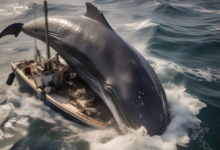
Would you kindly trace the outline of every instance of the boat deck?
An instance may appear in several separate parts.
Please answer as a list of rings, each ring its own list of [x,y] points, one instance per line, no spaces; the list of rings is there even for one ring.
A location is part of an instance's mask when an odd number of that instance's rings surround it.
[[[99,96],[84,82],[78,77],[76,76],[72,78],[67,80],[64,80],[61,88],[50,92],[50,93],[46,94],[46,99],[59,108],[76,118],[86,123],[91,126],[98,128],[107,128],[111,126],[115,126],[115,124],[109,125],[109,121],[113,119],[112,115],[107,107]],[[23,69],[29,66],[33,65],[37,66],[35,62],[25,64],[24,62],[21,66],[21,62],[15,62],[17,63],[12,63],[12,68],[14,68],[16,72],[17,73],[38,93],[42,93],[42,88],[37,88],[33,76],[29,74],[25,74]]]

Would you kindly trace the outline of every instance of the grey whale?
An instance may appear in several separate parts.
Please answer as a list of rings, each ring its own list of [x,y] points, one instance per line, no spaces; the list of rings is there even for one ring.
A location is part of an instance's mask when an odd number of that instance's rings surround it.
[[[143,125],[147,129],[149,135],[158,135],[163,133],[170,121],[169,107],[164,90],[154,70],[140,53],[122,39],[110,26],[101,12],[93,5],[89,3],[86,3],[87,11],[84,16],[76,17],[65,17],[57,16],[48,18],[49,32],[49,39],[50,45],[67,63],[71,67],[75,69],[78,74],[103,100],[112,113],[117,124],[122,134],[126,133],[128,128],[132,128],[136,129]],[[6,35],[14,34],[16,38],[21,31],[28,35],[45,42],[45,37],[44,18],[40,18],[24,24],[16,23],[11,25],[1,32],[0,38]]]

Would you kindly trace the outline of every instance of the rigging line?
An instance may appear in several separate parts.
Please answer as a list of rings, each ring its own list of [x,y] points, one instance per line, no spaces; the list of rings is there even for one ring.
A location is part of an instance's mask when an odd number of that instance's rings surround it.
[[[34,13],[35,27],[35,32],[34,30],[35,34],[35,48],[37,48],[37,44],[36,35],[36,3],[34,3]]]

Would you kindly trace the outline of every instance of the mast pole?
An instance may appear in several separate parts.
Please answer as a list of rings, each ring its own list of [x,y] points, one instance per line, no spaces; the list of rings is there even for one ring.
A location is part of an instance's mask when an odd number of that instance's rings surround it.
[[[36,30],[36,3],[34,3],[34,18],[35,22],[34,20],[35,24],[35,30]],[[37,45],[36,37],[34,38],[35,46],[35,50],[37,48],[36,44]],[[36,36],[36,33],[35,34]],[[36,31],[35,31],[35,32],[36,32]]]
[[[47,5],[47,1],[45,0],[44,3],[45,18],[45,31],[46,43],[47,57],[49,60],[50,58],[50,51],[49,42],[48,27],[48,12]]]
[[[37,55],[38,57],[37,52],[37,45],[36,47],[37,44],[36,37],[34,38],[35,50],[34,59],[37,63]],[[36,3],[34,3],[34,16],[35,28],[35,32],[36,30]],[[36,31],[35,34],[36,36]]]

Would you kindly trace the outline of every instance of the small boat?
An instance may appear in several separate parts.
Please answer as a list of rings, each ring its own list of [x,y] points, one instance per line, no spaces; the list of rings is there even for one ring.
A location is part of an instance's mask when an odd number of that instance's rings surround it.
[[[11,65],[13,72],[9,76],[7,82],[8,86],[12,84],[15,76],[22,90],[24,90],[28,93],[34,95],[39,99],[43,101],[47,105],[59,112],[65,117],[71,120],[73,120],[83,125],[89,126],[100,129],[113,128],[117,130],[117,126],[115,122],[111,113],[108,108],[99,96],[79,77],[77,75],[72,68],[65,63],[61,63],[60,59],[58,54],[55,55],[55,59],[50,57],[49,44],[50,43],[46,42],[47,52],[47,59],[44,59],[40,52],[36,47],[34,60],[23,60],[16,62],[12,62]],[[45,28],[47,41],[48,41],[47,10],[47,4],[46,0],[45,1]]]

